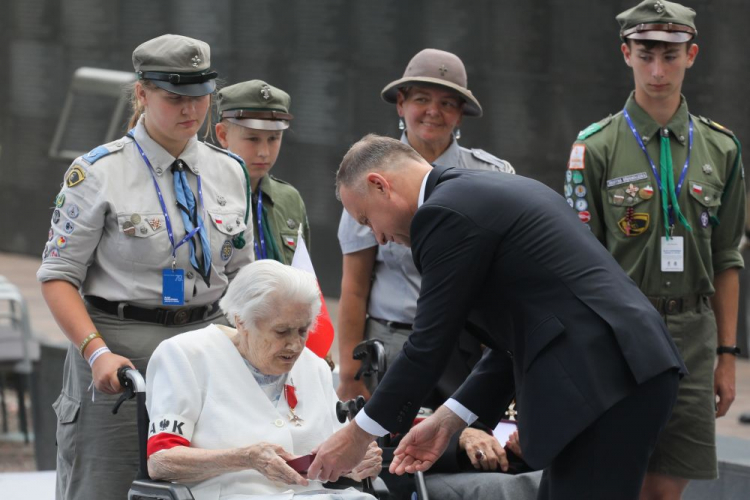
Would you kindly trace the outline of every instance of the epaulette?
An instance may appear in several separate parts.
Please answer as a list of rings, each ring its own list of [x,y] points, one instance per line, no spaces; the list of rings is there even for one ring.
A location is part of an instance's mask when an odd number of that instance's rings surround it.
[[[577,137],[577,140],[581,141],[600,131],[612,122],[613,116],[610,114],[609,116],[598,122],[593,123],[584,129],[580,131]]]
[[[736,137],[734,133],[729,129],[710,119],[702,116],[698,116],[699,120],[713,129],[723,133],[734,139]]]
[[[513,170],[509,163],[481,149],[472,148],[471,151],[472,156],[481,161],[494,165],[498,167],[504,172],[512,172]]]
[[[102,158],[123,149],[128,140],[127,138],[122,138],[104,145],[101,145],[95,148],[81,157],[82,160],[89,165],[93,165],[97,161]]]
[[[228,150],[219,147],[215,145],[205,141],[204,140],[203,144],[221,153],[225,154],[239,162],[244,168],[245,164],[242,158],[236,154]]]
[[[268,174],[269,177],[275,181],[281,183],[281,184],[290,185],[290,183],[286,181],[276,177],[270,174]]]

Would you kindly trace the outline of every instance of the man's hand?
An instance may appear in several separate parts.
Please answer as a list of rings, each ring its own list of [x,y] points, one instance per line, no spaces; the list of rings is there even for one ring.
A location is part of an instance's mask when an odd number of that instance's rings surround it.
[[[482,430],[471,428],[466,428],[460,435],[458,444],[461,450],[465,451],[475,469],[487,471],[493,471],[499,468],[506,473],[509,466],[507,457],[504,449],[495,437]]]
[[[307,478],[325,481],[336,481],[344,474],[354,470],[363,460],[370,444],[376,437],[367,433],[358,426],[355,421],[350,421],[345,427],[335,433],[311,452],[317,455],[308,470]]]
[[[715,370],[714,379],[714,391],[718,401],[717,406],[716,417],[723,417],[728,411],[735,398],[736,393],[735,386],[735,356],[727,354],[719,355],[718,363]]]
[[[369,400],[371,395],[365,384],[363,379],[356,380],[352,377],[344,377],[342,376],[340,380],[339,386],[336,392],[338,397],[342,401],[347,401],[355,398],[360,395],[364,396],[365,400]]]
[[[389,470],[392,474],[402,475],[406,472],[425,471],[430,468],[446,449],[453,434],[467,425],[465,422],[448,408],[441,406],[435,413],[411,429],[401,441],[395,451]]]

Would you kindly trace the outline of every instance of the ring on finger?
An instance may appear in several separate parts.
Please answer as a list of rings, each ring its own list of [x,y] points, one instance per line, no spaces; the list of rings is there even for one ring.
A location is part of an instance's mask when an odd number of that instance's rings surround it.
[[[476,458],[480,460],[484,460],[486,457],[486,455],[484,451],[482,450],[477,450],[475,453],[475,458]]]

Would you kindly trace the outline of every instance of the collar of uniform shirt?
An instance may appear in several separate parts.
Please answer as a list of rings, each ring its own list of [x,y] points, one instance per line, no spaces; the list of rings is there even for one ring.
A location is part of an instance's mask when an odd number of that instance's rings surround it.
[[[159,144],[150,137],[143,122],[145,117],[141,116],[134,130],[134,135],[135,139],[141,147],[151,163],[154,169],[161,168],[163,172],[167,172],[176,159]],[[197,170],[199,162],[198,147],[197,148],[198,141],[197,136],[193,135],[189,140],[179,157],[194,174],[198,174]]]
[[[451,167],[456,166],[460,164],[460,148],[454,137],[452,137],[450,146],[431,164],[436,166]],[[410,146],[411,147],[405,132],[401,135],[401,142]]]
[[[636,102],[632,92],[626,103],[625,107],[630,115],[639,134],[646,137],[650,140],[658,133],[661,127]],[[683,145],[687,145],[688,133],[688,120],[689,116],[687,103],[685,97],[681,96],[680,105],[666,126],[674,137]]]
[[[419,194],[418,203],[418,209],[424,202],[427,180],[432,170],[429,170],[425,175],[422,181]]]

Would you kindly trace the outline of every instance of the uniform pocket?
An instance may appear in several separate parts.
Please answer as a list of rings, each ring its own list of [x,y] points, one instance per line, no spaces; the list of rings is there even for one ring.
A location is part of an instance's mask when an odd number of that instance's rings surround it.
[[[212,228],[210,237],[212,256],[214,263],[220,262],[226,262],[230,260],[233,254],[234,248],[232,240],[236,235],[244,233],[247,227],[243,220],[243,215],[241,212],[222,210],[208,210]]]
[[[651,202],[655,194],[655,185],[648,179],[625,183],[607,188],[607,200],[610,206],[610,213],[616,214],[618,226],[622,235],[629,237],[639,236],[649,230],[651,219],[651,213],[654,209]],[[619,209],[614,207],[623,207]]]
[[[688,180],[687,186],[691,200],[690,203],[691,211],[683,209],[686,213],[691,224],[697,224],[701,230],[696,232],[701,236],[708,237],[711,235],[711,217],[717,214],[721,204],[722,189],[714,185],[706,183],[702,181]]]
[[[150,265],[161,264],[169,260],[171,253],[171,243],[166,228],[164,213],[129,213],[117,214],[121,245],[121,254],[128,260],[132,262]],[[179,233],[174,227],[176,238]]]
[[[58,473],[68,477],[71,471],[76,452],[76,445],[77,423],[81,405],[80,403],[62,392],[52,406],[56,414],[58,423],[57,425],[56,436],[58,451]]]

